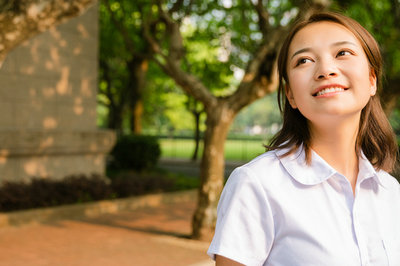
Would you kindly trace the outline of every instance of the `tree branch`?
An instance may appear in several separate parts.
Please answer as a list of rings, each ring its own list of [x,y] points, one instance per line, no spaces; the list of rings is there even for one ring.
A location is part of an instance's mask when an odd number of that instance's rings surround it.
[[[268,35],[269,25],[269,14],[267,10],[264,7],[262,3],[262,0],[258,0],[257,3],[255,3],[253,4],[256,11],[258,15],[258,22],[260,30],[264,37]]]
[[[278,83],[276,64],[277,57],[281,44],[289,29],[289,26],[284,26],[280,25],[273,27],[266,28],[265,24],[261,24],[259,28],[264,27],[263,40],[253,58],[248,64],[243,78],[238,88],[235,93],[228,97],[228,100],[233,108],[234,112],[238,112],[244,107],[255,100],[264,96],[268,93],[276,90]],[[300,11],[295,19],[296,20],[307,17],[316,10],[325,9],[330,2],[327,0],[323,1],[317,0],[311,1],[304,1],[302,5],[299,7]],[[265,23],[261,21],[268,19],[266,11],[261,4],[262,0],[259,0],[254,6],[256,9],[260,19],[260,23]]]
[[[161,55],[162,58],[166,58],[167,57],[163,54],[160,43],[159,43],[155,37],[155,31],[151,30],[151,26],[149,21],[147,21],[143,16],[143,35],[147,42],[149,43],[150,47],[150,48],[153,52],[153,53]],[[156,21],[155,24],[159,23],[159,21]]]
[[[284,29],[282,28],[278,30],[273,29],[270,33],[271,37],[268,43],[263,43],[257,51],[254,57],[249,63],[242,80],[238,88],[235,93],[228,97],[228,100],[234,112],[238,112],[250,103],[264,96],[268,93],[274,91],[277,87],[278,83],[278,79],[276,65],[276,59],[281,40],[284,35]]]
[[[163,54],[161,46],[149,29],[148,23],[145,23],[145,36],[156,54],[161,56],[161,58],[157,58],[157,56],[153,56],[153,60],[160,66],[163,71],[173,78],[176,83],[187,93],[206,106],[213,106],[217,104],[217,99],[199,79],[189,73],[182,70],[181,66],[181,62],[184,55],[184,49],[182,37],[180,31],[180,27],[179,23],[172,19],[169,13],[165,11],[162,7],[161,1],[158,1],[160,21],[164,23],[166,27],[166,33],[165,37],[168,44],[168,54]]]
[[[162,6],[161,1],[158,1],[159,15],[160,13],[161,20],[165,23],[166,27],[166,39],[168,39],[168,45],[169,43],[168,52],[168,57],[170,61],[174,63],[179,64],[182,57],[184,53],[183,40],[180,31],[180,27],[179,23],[178,23],[172,19],[169,13],[164,10]]]

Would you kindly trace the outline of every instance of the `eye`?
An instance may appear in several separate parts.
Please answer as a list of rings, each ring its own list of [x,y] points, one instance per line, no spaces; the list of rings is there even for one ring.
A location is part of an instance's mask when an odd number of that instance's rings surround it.
[[[337,53],[337,57],[349,55],[353,54],[352,53],[352,52],[347,50],[342,50]]]
[[[311,63],[311,59],[307,58],[301,58],[297,60],[296,65],[297,66],[307,63],[309,60]]]

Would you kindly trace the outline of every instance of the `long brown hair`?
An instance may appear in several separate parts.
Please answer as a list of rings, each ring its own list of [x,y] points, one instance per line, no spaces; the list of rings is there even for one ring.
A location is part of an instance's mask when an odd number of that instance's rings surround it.
[[[292,40],[296,33],[311,23],[326,21],[333,22],[342,25],[352,32],[359,41],[368,59],[371,71],[375,72],[378,93],[382,87],[382,57],[377,42],[369,32],[356,21],[350,18],[340,14],[332,12],[319,12],[313,14],[307,19],[295,23],[282,45],[278,58],[279,83],[278,92],[278,99],[279,107],[283,115],[283,125],[281,130],[274,136],[269,145],[265,146],[268,150],[272,150],[280,148],[291,148],[284,156],[296,151],[302,144],[305,151],[307,162],[310,162],[310,144],[311,138],[307,120],[298,110],[291,107],[285,94],[285,84],[288,83],[287,68],[287,60],[289,48]],[[376,169],[382,169],[389,172],[393,170],[397,156],[397,144],[395,135],[381,106],[378,94],[372,96],[367,104],[363,109],[361,113],[359,128],[355,148],[358,155],[361,150]]]

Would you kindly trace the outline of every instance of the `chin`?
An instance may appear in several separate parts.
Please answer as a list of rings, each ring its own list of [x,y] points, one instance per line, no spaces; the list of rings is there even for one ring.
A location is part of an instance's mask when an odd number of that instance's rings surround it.
[[[361,113],[361,109],[359,110],[345,110],[338,108],[330,108],[332,109],[319,110],[311,115],[309,115],[302,113],[307,119],[313,123],[320,124],[329,124],[336,123],[349,118],[359,119]]]

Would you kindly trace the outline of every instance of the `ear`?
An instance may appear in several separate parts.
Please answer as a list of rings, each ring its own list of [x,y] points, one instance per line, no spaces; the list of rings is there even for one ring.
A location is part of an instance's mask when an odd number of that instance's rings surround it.
[[[289,85],[287,84],[285,84],[285,93],[288,100],[292,108],[295,109],[297,108],[297,106],[294,99],[293,94],[291,90]]]
[[[377,80],[375,72],[372,68],[371,70],[370,77],[370,96],[374,96],[376,94],[377,88]]]

